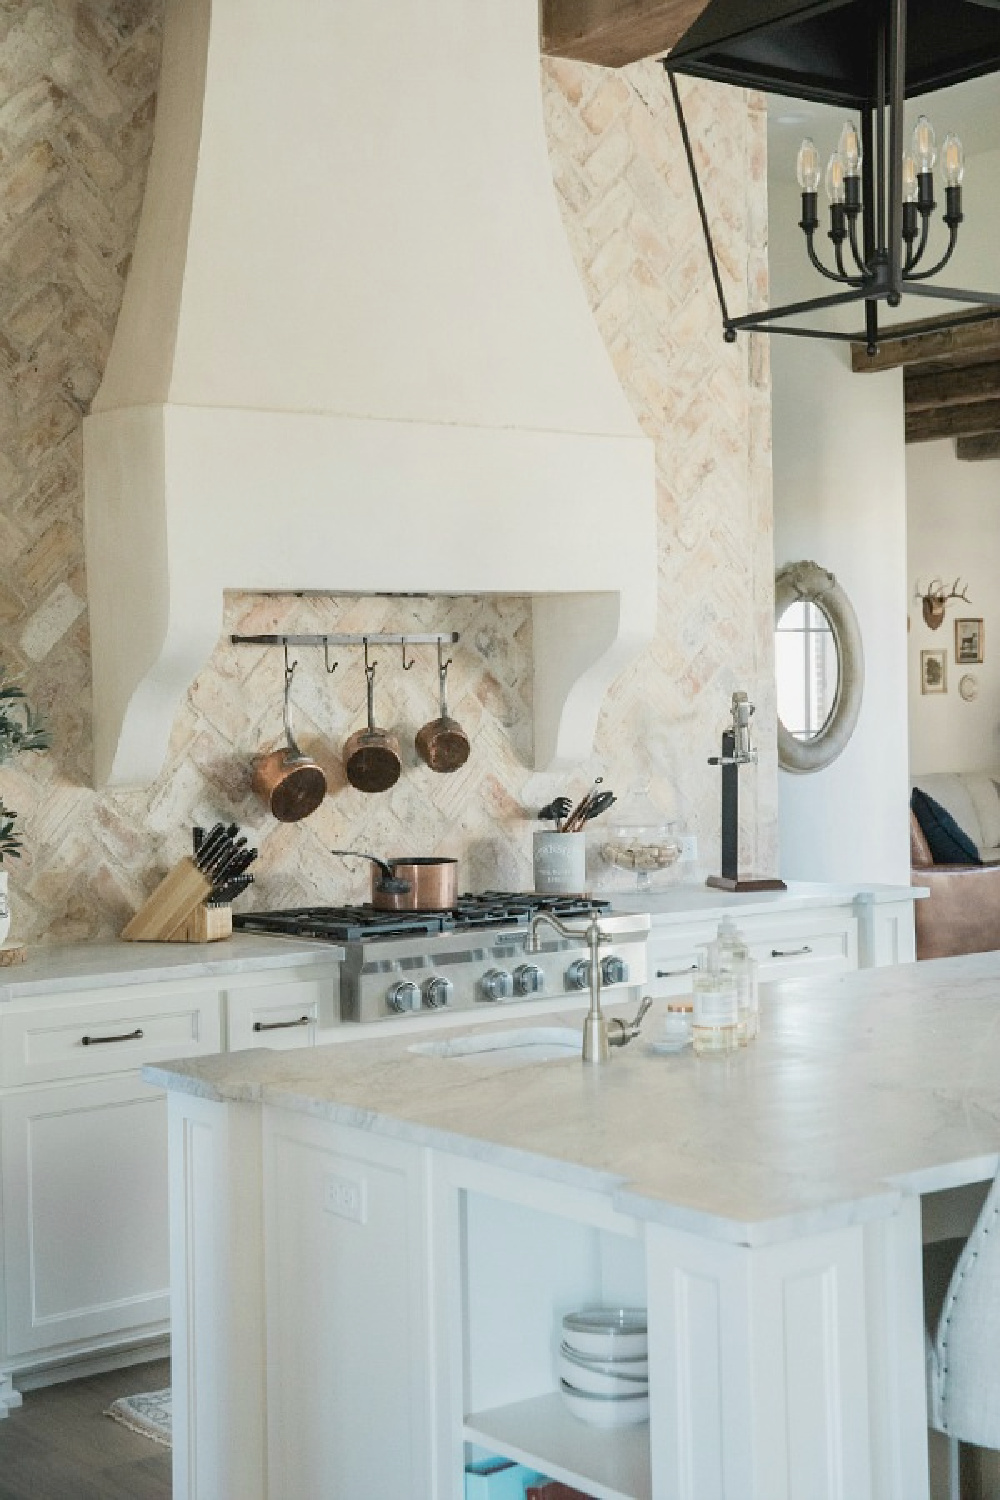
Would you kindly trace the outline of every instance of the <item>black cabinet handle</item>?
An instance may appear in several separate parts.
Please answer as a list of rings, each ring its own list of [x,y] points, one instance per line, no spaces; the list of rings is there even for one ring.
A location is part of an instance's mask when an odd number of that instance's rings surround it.
[[[805,945],[797,950],[780,950],[772,948],[771,953],[771,958],[789,958],[808,955],[813,951],[810,945]]]
[[[310,1025],[312,1018],[306,1014],[297,1019],[288,1021],[266,1023],[258,1021],[253,1024],[253,1029],[255,1033],[272,1030],[293,1028]]]
[[[137,1028],[130,1033],[108,1036],[93,1036],[85,1035],[80,1039],[83,1046],[108,1044],[142,1039],[144,1035],[142,1028]]]
[[[685,968],[674,970],[656,970],[656,978],[679,977],[697,971],[697,964],[692,964]]]

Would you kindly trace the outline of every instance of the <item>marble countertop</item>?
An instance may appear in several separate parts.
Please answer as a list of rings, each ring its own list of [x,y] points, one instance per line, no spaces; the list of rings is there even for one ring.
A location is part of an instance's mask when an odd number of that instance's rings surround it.
[[[282,969],[342,960],[345,950],[332,945],[247,934],[235,934],[229,939],[207,944],[109,942],[44,946],[34,949],[23,964],[0,969],[0,1004],[63,992],[149,983],[234,975],[269,969]]]
[[[883,884],[836,884],[789,881],[787,890],[750,893],[731,893],[692,882],[658,890],[629,893],[604,893],[612,902],[615,913],[649,912],[652,926],[678,925],[695,920],[709,920],[726,915],[735,917],[808,910],[812,908],[841,904],[849,905],[858,898],[869,899],[875,904],[921,899],[929,893],[925,889]]]
[[[887,1215],[905,1193],[925,1193],[990,1178],[1000,1163],[1000,952],[765,986],[760,1039],[728,1058],[657,1054],[648,1046],[661,1024],[665,1003],[655,1006],[643,1029],[647,1037],[616,1053],[603,1069],[586,1068],[576,1057],[529,1064],[509,1053],[447,1058],[412,1054],[413,1037],[389,1037],[284,1053],[260,1051],[148,1067],[147,1081],[215,1100],[262,1102],[606,1194],[621,1211],[729,1242],[761,1244]],[[556,1019],[548,1014],[536,1024],[550,1028]],[[578,1014],[564,1018],[579,1030]]]

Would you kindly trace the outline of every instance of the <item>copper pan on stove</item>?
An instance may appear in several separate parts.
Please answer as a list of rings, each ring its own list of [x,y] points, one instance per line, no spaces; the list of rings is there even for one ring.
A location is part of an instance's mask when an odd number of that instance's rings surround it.
[[[347,858],[361,858],[371,862],[371,902],[377,909],[403,911],[448,911],[458,903],[458,862],[456,858],[431,856],[410,856],[384,860],[363,851],[333,849],[330,853]]]

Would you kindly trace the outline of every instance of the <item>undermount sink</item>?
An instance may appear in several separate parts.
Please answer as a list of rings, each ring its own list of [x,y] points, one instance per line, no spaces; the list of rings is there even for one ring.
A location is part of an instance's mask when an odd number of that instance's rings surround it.
[[[482,1035],[468,1035],[412,1044],[408,1049],[411,1053],[422,1056],[492,1063],[499,1066],[517,1066],[581,1056],[582,1039],[580,1031],[564,1027],[521,1027]]]

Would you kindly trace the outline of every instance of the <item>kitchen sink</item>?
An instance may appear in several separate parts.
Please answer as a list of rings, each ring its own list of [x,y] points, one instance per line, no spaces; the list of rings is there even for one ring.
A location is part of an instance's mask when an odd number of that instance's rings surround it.
[[[469,1035],[411,1044],[408,1050],[415,1055],[485,1063],[500,1067],[512,1067],[582,1056],[582,1037],[580,1031],[565,1027],[520,1027],[482,1035]]]

